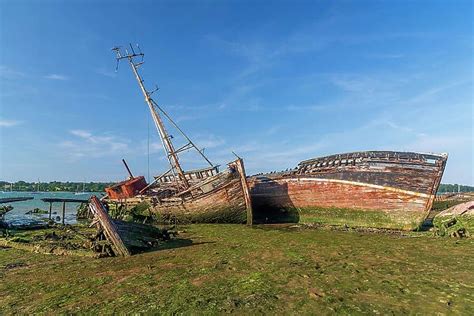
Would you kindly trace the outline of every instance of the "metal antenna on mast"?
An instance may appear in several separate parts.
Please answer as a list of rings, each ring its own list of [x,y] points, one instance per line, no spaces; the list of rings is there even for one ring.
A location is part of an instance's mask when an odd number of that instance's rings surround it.
[[[194,148],[210,165],[211,167],[215,167],[203,153],[178,126],[169,116],[150,96],[155,92],[159,90],[158,86],[152,91],[146,90],[143,80],[138,71],[139,66],[143,64],[144,55],[137,44],[137,53],[130,43],[130,53],[127,48],[122,51],[121,47],[115,47],[111,49],[116,53],[117,67],[118,70],[118,63],[123,59],[127,59],[137,80],[141,90],[144,96],[154,122],[161,139],[164,150],[171,167],[171,172],[178,177],[185,190],[188,189],[190,186],[188,181],[178,159],[178,153]],[[171,140],[172,136],[167,133],[166,129],[161,117],[158,112],[157,108],[184,137],[188,142],[187,144],[177,149],[175,149]],[[136,62],[135,58],[141,58],[141,62]]]

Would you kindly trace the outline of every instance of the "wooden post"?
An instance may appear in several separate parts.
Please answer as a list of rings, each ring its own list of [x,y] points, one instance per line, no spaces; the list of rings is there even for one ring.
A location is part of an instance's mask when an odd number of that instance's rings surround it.
[[[252,225],[253,223],[253,213],[251,201],[248,184],[246,179],[246,175],[244,166],[242,158],[238,158],[235,162],[235,164],[239,173],[241,181],[241,184],[243,192],[247,210],[247,225]]]
[[[52,202],[49,202],[49,218],[51,221],[52,215]]]
[[[63,202],[62,209],[62,223],[64,226],[65,222],[65,208],[66,202]]]

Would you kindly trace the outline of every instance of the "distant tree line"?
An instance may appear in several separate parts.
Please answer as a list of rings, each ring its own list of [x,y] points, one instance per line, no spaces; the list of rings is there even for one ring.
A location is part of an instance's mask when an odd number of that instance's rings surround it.
[[[439,188],[438,189],[438,193],[443,193],[458,192],[474,192],[474,187],[472,186],[463,185],[453,184],[440,184]]]
[[[114,183],[91,182],[87,183],[79,182],[61,182],[55,181],[47,183],[40,183],[20,181],[12,183],[4,181],[0,181],[0,191],[21,191],[36,192],[34,191],[43,192],[52,192],[56,191],[75,192],[103,192],[105,188],[112,185]]]
[[[103,192],[106,187],[113,185],[111,182],[91,182],[87,183],[77,182],[61,182],[55,181],[47,183],[40,183],[20,181],[12,183],[4,181],[0,181],[0,191],[27,191],[32,192],[36,191],[45,192],[63,191],[68,192],[79,192],[83,191],[90,192]],[[458,192],[474,192],[474,187],[472,186],[453,184],[440,184],[438,191],[440,193]]]

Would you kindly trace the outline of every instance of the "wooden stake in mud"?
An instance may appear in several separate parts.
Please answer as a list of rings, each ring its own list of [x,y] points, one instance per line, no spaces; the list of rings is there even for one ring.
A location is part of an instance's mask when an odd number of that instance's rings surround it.
[[[49,218],[51,221],[52,215],[52,202],[49,202]]]
[[[64,226],[65,222],[65,210],[66,202],[63,202],[62,207],[62,223]]]

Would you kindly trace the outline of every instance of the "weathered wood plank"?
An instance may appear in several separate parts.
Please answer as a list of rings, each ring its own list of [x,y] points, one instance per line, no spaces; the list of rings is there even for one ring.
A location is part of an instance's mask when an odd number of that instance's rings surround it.
[[[423,221],[429,212],[443,173],[447,158],[446,154],[438,155],[396,152],[357,152],[346,154],[336,155],[308,160],[299,164],[299,168],[290,171],[253,176],[249,180],[251,196],[255,214],[270,208],[277,210],[285,209],[314,208],[339,208],[361,210],[379,211],[392,217],[394,221],[406,222],[406,218],[413,218],[414,222],[412,226]]]
[[[113,245],[114,251],[117,255],[122,256],[128,256],[132,255],[119,234],[116,226],[114,222],[112,221],[103,205],[96,196],[92,196],[90,200],[89,206],[91,211],[98,219],[100,224],[104,230],[106,237]]]
[[[247,181],[247,179],[245,169],[242,158],[238,158],[235,162],[235,165],[240,176],[243,194],[244,196],[247,212],[247,225],[252,225],[253,223],[253,215],[252,204],[250,196],[249,187]]]

